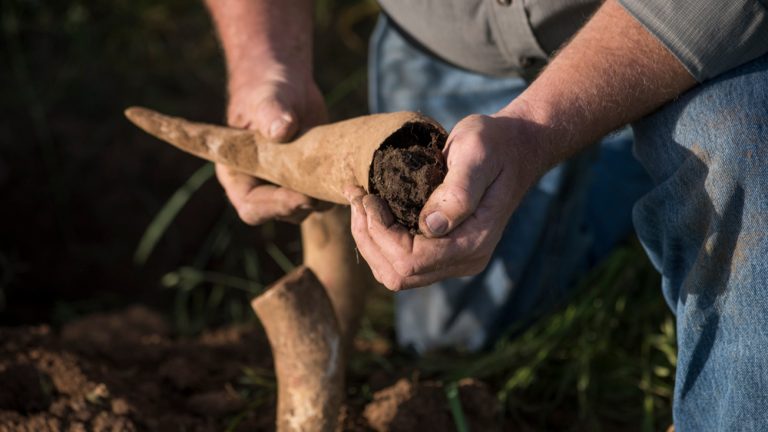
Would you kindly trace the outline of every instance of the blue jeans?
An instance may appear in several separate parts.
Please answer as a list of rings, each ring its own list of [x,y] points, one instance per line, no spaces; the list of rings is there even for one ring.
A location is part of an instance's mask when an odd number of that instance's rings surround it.
[[[654,189],[636,204],[633,215],[638,234],[654,264],[662,275],[662,292],[677,318],[678,358],[674,402],[674,418],[678,431],[768,431],[768,258],[768,55],[763,57],[697,87],[652,115],[633,125],[637,138],[636,153],[654,180]]]
[[[487,269],[477,276],[448,280],[423,288],[396,294],[396,327],[399,344],[421,352],[446,347],[476,350],[488,345],[511,327],[521,328],[541,313],[562,302],[574,287],[574,282],[587,268],[605,255],[632,232],[631,211],[633,203],[651,188],[650,179],[631,154],[632,134],[626,129],[605,139],[599,148],[559,165],[544,176],[528,194],[512,217]],[[373,34],[370,52],[370,101],[372,113],[414,109],[431,116],[449,129],[462,118],[472,113],[491,114],[507,104],[524,90],[527,84],[522,78],[494,78],[462,70],[441,61],[413,46],[382,17]]]
[[[573,160],[555,169],[575,175],[575,183],[553,182],[562,188],[576,183],[565,197],[559,189],[547,189],[548,173],[513,217],[488,270],[477,277],[447,282],[426,288],[427,292],[441,291],[445,294],[425,294],[433,304],[419,300],[419,294],[398,297],[398,331],[410,331],[404,324],[431,324],[430,332],[417,332],[399,340],[424,348],[449,343],[467,344],[472,338],[438,340],[441,328],[448,335],[463,314],[472,314],[475,296],[488,296],[491,281],[500,282],[509,295],[496,304],[513,323],[524,317],[512,303],[518,301],[545,304],[558,295],[521,292],[526,287],[536,290],[546,286],[529,283],[547,276],[527,276],[539,261],[551,259],[550,242],[580,246],[579,252],[599,256],[618,237],[610,235],[614,228],[601,231],[591,221],[599,212],[624,211],[627,200],[637,201],[632,214],[637,233],[662,278],[662,292],[677,318],[678,358],[674,402],[674,422],[678,431],[768,431],[768,191],[768,56],[764,56],[699,86],[634,125],[635,153],[653,181],[649,185],[628,172],[635,169],[627,155],[628,146],[616,137],[600,145],[600,154],[588,169],[572,168]],[[439,104],[424,101],[433,97],[453,100],[447,93],[449,78],[439,77],[438,69],[453,75],[446,65],[417,56],[407,62],[402,53],[386,54],[390,50],[409,52],[409,47],[384,24],[379,24],[373,42],[373,66],[382,68],[371,79],[373,108],[381,110],[419,108],[450,125],[460,116],[457,109],[440,110]],[[540,242],[523,247],[510,241],[522,231],[513,227],[522,220],[535,223],[538,217],[556,224],[534,225]],[[510,80],[489,79],[504,96],[494,94],[500,105],[520,92],[523,84]],[[438,76],[424,81],[430,89],[408,88],[389,92],[402,83],[409,86],[413,75],[427,72]],[[453,294],[468,284],[477,289],[454,301]],[[570,236],[572,219],[580,220],[579,236]],[[472,325],[483,326],[485,334],[494,334],[479,316]],[[571,211],[569,218],[548,219],[552,213]],[[403,71],[399,77],[384,78],[390,68]],[[476,100],[467,95],[460,97],[474,110]],[[459,84],[452,90],[461,94],[473,87]],[[523,264],[509,263],[509,254],[515,258],[525,257]],[[579,265],[554,268],[578,272]],[[414,318],[417,308],[425,310],[423,318]],[[522,274],[508,271],[523,265]],[[531,255],[524,256],[519,250],[527,248]],[[613,177],[613,188],[603,182]],[[621,173],[610,167],[622,165]],[[560,274],[564,281],[573,277]]]

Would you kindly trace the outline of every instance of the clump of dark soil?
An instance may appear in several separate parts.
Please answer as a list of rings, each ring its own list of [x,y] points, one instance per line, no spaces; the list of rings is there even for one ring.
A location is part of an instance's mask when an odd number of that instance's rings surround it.
[[[445,160],[441,150],[444,146],[446,137],[441,131],[428,129],[418,125],[405,127],[390,137],[375,154],[371,174],[371,192],[381,197],[388,205],[396,221],[410,230],[414,234],[419,232],[418,227],[419,215],[424,205],[433,191],[443,180],[447,172]]]

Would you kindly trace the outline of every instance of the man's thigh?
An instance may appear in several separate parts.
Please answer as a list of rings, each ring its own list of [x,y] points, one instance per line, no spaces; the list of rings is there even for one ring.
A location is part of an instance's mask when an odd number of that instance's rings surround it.
[[[768,55],[726,75],[697,87],[653,115],[635,124],[636,152],[653,177],[656,187],[636,205],[634,216],[638,233],[652,260],[662,274],[664,295],[677,316],[678,343],[679,347],[674,406],[677,431],[730,430],[768,430],[768,265]]]

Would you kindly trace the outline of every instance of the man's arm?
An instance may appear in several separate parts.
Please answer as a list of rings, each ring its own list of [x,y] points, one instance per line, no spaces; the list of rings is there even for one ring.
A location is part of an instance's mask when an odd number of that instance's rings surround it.
[[[348,189],[348,197],[353,207],[352,229],[360,251],[372,268],[378,280],[392,290],[422,286],[445,278],[476,274],[486,266],[509,218],[525,193],[548,168],[590,145],[609,132],[649,113],[694,85],[695,81],[677,59],[614,0],[608,0],[595,15],[521,96],[493,116],[471,116],[461,121],[450,134],[446,151],[449,170],[444,183],[435,190],[421,214],[420,227],[425,236],[413,236],[392,221],[391,215],[379,199],[359,189]]]
[[[606,2],[594,16],[521,96],[496,115],[502,117],[523,112],[537,124],[544,126],[551,136],[548,147],[542,155],[546,166],[551,166],[595,142],[607,134],[651,112],[696,84],[695,79],[671,53],[616,2],[612,0]]]
[[[276,141],[287,141],[299,131],[326,121],[324,101],[313,79],[312,48],[313,20],[313,2],[309,0],[283,1],[257,0],[205,0],[214,20],[224,51],[228,73],[229,102],[227,111],[228,123],[233,126],[253,129]],[[233,205],[242,219],[249,224],[257,224],[272,219],[299,222],[321,205],[315,200],[291,190],[272,185],[217,164],[217,175]]]
[[[228,73],[228,87],[230,94],[237,92],[238,88],[249,86],[252,82],[271,78],[268,74],[275,73],[275,69],[288,69],[290,73],[312,79],[312,39],[313,25],[311,0],[287,1],[276,2],[267,0],[205,0],[214,20],[224,51]]]

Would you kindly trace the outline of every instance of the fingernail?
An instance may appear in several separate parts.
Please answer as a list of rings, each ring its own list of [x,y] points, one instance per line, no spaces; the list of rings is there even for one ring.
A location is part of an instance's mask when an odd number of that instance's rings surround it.
[[[438,212],[434,212],[425,217],[425,222],[431,233],[439,236],[445,234],[448,228],[448,220],[442,213]]]

